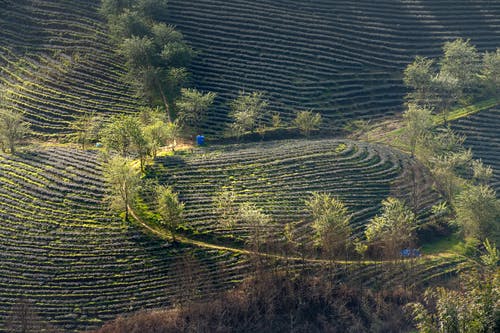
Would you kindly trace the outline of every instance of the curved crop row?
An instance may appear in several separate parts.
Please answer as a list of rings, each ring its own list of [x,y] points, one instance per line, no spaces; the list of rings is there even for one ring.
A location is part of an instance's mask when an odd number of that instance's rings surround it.
[[[70,149],[50,148],[16,157],[0,155],[0,327],[5,328],[5,323],[16,303],[26,299],[44,319],[68,331],[94,328],[102,322],[128,312],[166,306],[187,297],[191,298],[210,295],[231,286],[235,281],[241,279],[246,267],[245,261],[226,251],[197,249],[187,246],[175,246],[145,234],[134,225],[123,222],[106,208],[100,166],[96,153],[78,151]],[[182,281],[194,281],[192,286],[188,286]]]
[[[172,185],[186,204],[188,225],[199,232],[208,232],[221,235],[231,233],[246,235],[249,225],[237,225],[234,230],[228,230],[217,223],[219,218],[214,208],[214,197],[223,190],[233,190],[237,196],[237,202],[253,202],[274,219],[271,228],[275,237],[279,237],[284,223],[295,222],[300,226],[300,238],[306,237],[311,233],[304,203],[312,191],[327,192],[339,197],[349,208],[353,215],[352,225],[357,233],[361,232],[365,223],[378,212],[381,200],[390,195],[406,194],[410,192],[411,182],[405,179],[406,172],[414,163],[403,154],[382,146],[346,140],[334,140],[302,141],[298,140],[229,146],[215,146],[197,151],[193,154],[158,158],[149,174],[161,183]],[[418,202],[416,208],[424,219],[428,207],[438,198],[431,188],[431,183],[424,171],[415,175],[421,185]]]
[[[468,117],[460,119],[452,123],[453,129],[466,136],[465,146],[472,149],[475,159],[481,159],[486,165],[490,165],[493,169],[494,173],[493,175],[492,184],[496,191],[500,194],[500,138],[499,134],[500,122],[500,109],[496,108],[485,111],[483,111]]]
[[[349,0],[335,1],[324,0],[302,1],[263,0],[249,1],[196,0],[192,1],[170,0],[170,22],[176,25],[185,35],[188,42],[200,53],[192,67],[194,81],[199,88],[219,93],[219,108],[205,126],[206,133],[216,133],[221,127],[220,120],[227,120],[227,101],[235,97],[239,89],[265,91],[272,103],[272,110],[281,112],[284,119],[289,120],[297,109],[312,109],[323,114],[327,126],[337,125],[354,118],[371,120],[394,114],[401,109],[405,91],[401,79],[401,72],[415,55],[438,56],[444,41],[459,37],[468,38],[481,50],[493,50],[500,44],[500,3],[488,0],[474,1],[421,1],[387,0],[374,2]]]
[[[122,82],[121,77],[126,71],[115,55],[108,41],[104,26],[97,14],[98,1],[89,1],[77,4],[73,1],[60,0],[34,1],[9,2],[5,5],[0,16],[0,83],[12,93],[8,96],[12,108],[23,113],[32,126],[35,133],[42,136],[63,134],[71,131],[69,124],[82,114],[92,112],[105,115],[121,112],[134,112],[139,105],[130,88]]]

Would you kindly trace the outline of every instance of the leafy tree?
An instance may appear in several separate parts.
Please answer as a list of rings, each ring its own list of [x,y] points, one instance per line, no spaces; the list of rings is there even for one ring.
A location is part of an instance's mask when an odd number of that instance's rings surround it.
[[[157,211],[161,218],[161,224],[167,228],[170,231],[173,241],[176,242],[175,233],[177,227],[181,225],[183,221],[184,208],[184,204],[179,201],[177,193],[173,191],[172,187],[164,186],[158,186],[156,190]]]
[[[500,328],[500,270],[498,270],[498,263],[500,255],[496,247],[487,241],[484,245],[487,253],[481,257],[482,263],[479,268],[467,273],[462,273],[460,278],[461,282],[459,288],[452,290],[441,287],[426,289],[423,303],[411,303],[407,306],[413,316],[419,332],[430,333],[460,333],[479,332],[490,333],[497,332]]]
[[[101,5],[99,9],[100,14],[107,18],[109,17],[118,15],[123,12],[125,8],[127,8],[132,5],[132,0],[102,0]]]
[[[29,123],[25,122],[22,115],[20,113],[4,108],[0,104],[0,144],[4,152],[9,148],[11,154],[15,154],[17,145],[29,132]]]
[[[412,88],[414,91],[407,95],[407,97],[411,102],[424,107],[430,104],[430,97],[433,93],[432,89],[433,87],[433,82],[435,74],[434,69],[434,61],[425,57],[417,56],[413,63],[409,64],[404,71],[404,75],[403,80],[406,86]]]
[[[365,231],[365,235],[368,242],[378,247],[385,249],[386,253],[391,256],[395,255],[397,248],[410,245],[414,237],[414,232],[417,226],[417,222],[415,214],[400,200],[392,197],[389,197],[382,201],[382,212],[378,215],[370,220]]]
[[[104,177],[110,191],[109,195],[107,198],[112,209],[121,210],[125,211],[125,220],[129,220],[129,209],[134,203],[140,187],[140,175],[133,169],[132,162],[130,159],[119,156],[113,156],[107,163],[104,168]]]
[[[418,107],[414,104],[409,104],[407,109],[403,115],[403,118],[405,122],[404,132],[403,134],[410,147],[411,157],[414,157],[417,144],[423,140],[427,136],[429,131],[433,125],[431,111],[427,109]]]
[[[112,117],[110,121],[103,130],[101,135],[105,146],[108,150],[120,153],[123,158],[133,152],[135,136],[136,137],[141,135],[141,124],[138,118],[130,115],[117,115]]]
[[[461,96],[465,90],[470,90],[478,81],[478,79],[481,68],[481,58],[474,45],[471,45],[469,40],[457,39],[457,40],[444,43],[443,50],[444,55],[440,62],[440,75],[446,76],[456,81],[456,88],[458,91],[457,95]]]
[[[313,218],[312,226],[314,230],[313,239],[315,246],[321,247],[324,251],[334,255],[340,252],[345,252],[347,247],[351,245],[349,240],[352,232],[350,224],[351,216],[347,208],[342,201],[329,195],[331,194],[313,192],[311,197],[305,203],[308,211]]]
[[[232,190],[223,190],[215,195],[214,200],[214,209],[215,213],[219,216],[219,221],[224,227],[229,228],[234,227],[238,217],[238,208],[236,205],[237,194]]]
[[[78,144],[80,144],[82,149],[84,150],[88,142],[95,140],[101,130],[102,120],[99,116],[96,116],[94,112],[87,112],[77,118],[71,125],[72,130],[75,131],[74,138]]]
[[[107,150],[119,153],[123,157],[129,156],[129,155],[134,153],[139,156],[141,165],[141,170],[144,170],[145,161],[148,154],[150,145],[145,135],[139,118],[129,115],[118,115],[113,117],[108,125],[103,130],[101,135],[102,137],[103,143]]]
[[[152,158],[156,158],[159,148],[166,145],[167,141],[169,137],[168,128],[168,124],[160,120],[156,120],[155,122],[145,127],[144,128],[144,133],[146,140],[149,144],[149,151]]]
[[[209,92],[205,94],[195,89],[181,89],[181,94],[180,98],[176,102],[176,106],[179,112],[178,114],[178,118],[181,123],[186,126],[190,126],[197,129],[199,125],[203,119],[205,114],[210,107],[213,103],[217,93]]]
[[[268,235],[266,231],[267,227],[271,223],[271,218],[260,210],[254,204],[248,203],[241,203],[238,209],[238,222],[250,227],[250,231],[251,233],[248,242],[252,247],[254,251],[259,252]]]
[[[163,20],[167,14],[168,2],[167,0],[137,0],[134,9],[136,10],[148,19],[154,21]]]
[[[231,127],[236,135],[240,136],[246,132],[249,131],[253,132],[256,127],[260,126],[262,121],[267,114],[269,102],[265,100],[262,92],[258,92],[246,93],[240,90],[239,96],[229,104],[232,111],[230,115],[234,120],[234,121]]]
[[[489,166],[483,164],[482,160],[473,160],[472,163],[473,174],[473,178],[478,182],[482,184],[486,184],[490,181],[493,176],[493,169]]]
[[[456,221],[466,237],[474,237],[482,239],[488,237],[494,240],[495,242],[500,241],[500,226],[498,222],[500,221],[500,202],[497,198],[494,190],[488,186],[483,185],[469,187],[458,195],[455,200],[456,216]]]
[[[322,116],[318,113],[314,113],[311,111],[299,111],[294,119],[294,123],[300,131],[302,133],[306,136],[310,135],[311,131],[318,129],[322,121]]]
[[[483,57],[482,77],[485,83],[486,87],[492,94],[499,95],[500,93],[500,48],[497,48],[496,52],[486,52]]]
[[[134,35],[129,38],[124,39],[119,49],[119,53],[125,57],[127,66],[134,72],[137,72],[150,66],[154,59],[155,53],[155,46],[152,39],[148,37],[139,37]]]
[[[134,36],[141,38],[149,34],[149,30],[148,23],[142,15],[136,11],[126,9],[118,15],[113,15],[108,17],[108,22],[110,39],[116,44],[119,45],[123,42],[124,39],[131,38]]]

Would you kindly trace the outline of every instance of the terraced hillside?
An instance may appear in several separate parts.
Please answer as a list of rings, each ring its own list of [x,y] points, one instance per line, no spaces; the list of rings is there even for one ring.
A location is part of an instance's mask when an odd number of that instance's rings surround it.
[[[105,208],[101,169],[96,153],[60,148],[50,148],[16,157],[0,155],[0,332],[5,331],[7,319],[14,305],[22,300],[27,300],[42,317],[67,332],[97,327],[103,321],[110,320],[118,315],[142,309],[167,306],[189,291],[186,281],[196,281],[195,285],[188,296],[207,296],[226,288],[241,277],[246,265],[238,256],[224,251],[195,249],[188,246],[172,246],[164,241],[146,234],[133,225],[125,223]],[[185,276],[189,271],[194,276]]]
[[[131,90],[119,80],[124,71],[122,61],[117,59],[108,41],[105,32],[105,26],[97,14],[98,0],[78,2],[67,0],[51,0],[37,1],[33,0],[11,1],[2,1],[0,8],[0,83],[4,85],[10,93],[11,107],[24,113],[35,132],[42,136],[63,134],[70,131],[69,124],[77,116],[87,112],[95,112],[99,114],[109,114],[119,112],[133,112],[137,107],[138,101],[132,97]]]
[[[186,205],[188,225],[201,232],[209,232],[221,235],[229,233],[246,235],[249,226],[238,224],[233,232],[216,224],[218,217],[215,212],[213,203],[214,195],[223,190],[234,190],[240,202],[251,201],[273,217],[272,231],[278,238],[284,224],[290,222],[300,222],[300,237],[305,238],[310,232],[304,209],[304,201],[312,191],[329,192],[341,198],[353,213],[353,225],[357,233],[362,232],[364,223],[378,212],[381,200],[390,195],[415,193],[410,181],[404,180],[401,175],[408,174],[409,170],[416,170],[415,177],[421,184],[416,202],[407,196],[424,218],[429,207],[436,202],[437,197],[431,188],[432,183],[425,172],[421,170],[403,154],[382,146],[346,140],[321,140],[317,141],[297,140],[224,146],[214,146],[206,150],[201,149],[190,155],[158,158],[151,171],[152,177],[156,177],[160,182],[173,185]]]
[[[289,0],[224,1],[220,0],[170,0],[169,5],[171,15],[169,22],[174,23],[185,35],[187,40],[200,53],[192,67],[194,81],[199,88],[218,92],[220,107],[207,124],[206,132],[211,133],[220,129],[220,120],[226,120],[227,101],[235,96],[239,89],[265,91],[272,102],[272,108],[281,112],[284,119],[290,118],[295,109],[311,109],[322,112],[327,120],[327,126],[354,118],[361,118],[373,121],[400,111],[403,101],[404,91],[401,79],[401,71],[417,54],[438,57],[444,41],[460,37],[468,39],[481,50],[492,50],[500,45],[500,2],[487,0],[446,0],[442,1],[390,0],[377,1],[363,0],[313,0],[309,1]]]
[[[454,129],[458,132],[466,136],[465,146],[471,148],[476,159],[481,159],[486,164],[491,166],[494,171],[494,175],[492,184],[496,191],[500,194],[500,137],[499,133],[500,123],[500,108],[494,108],[489,110],[480,112],[469,117],[460,119],[452,124]]]

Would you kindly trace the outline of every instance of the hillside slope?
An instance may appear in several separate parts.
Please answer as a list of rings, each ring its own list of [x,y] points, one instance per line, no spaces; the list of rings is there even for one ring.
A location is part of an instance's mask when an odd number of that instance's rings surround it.
[[[330,193],[344,201],[353,214],[353,226],[356,233],[363,232],[365,222],[378,213],[381,201],[390,195],[403,196],[425,217],[431,205],[438,200],[438,196],[432,189],[432,181],[427,173],[402,153],[383,146],[345,140],[328,140],[297,140],[247,144],[227,146],[221,145],[195,151],[194,154],[170,156],[157,159],[151,171],[151,177],[156,179],[161,183],[172,185],[186,204],[186,208],[188,225],[199,232],[208,232],[219,235],[235,233],[241,235],[247,235],[250,227],[246,225],[237,225],[233,231],[217,224],[218,216],[215,212],[214,201],[215,195],[224,190],[232,190],[237,196],[237,202],[252,202],[272,217],[273,223],[269,228],[276,239],[280,237],[283,225],[290,222],[298,223],[300,230],[299,238],[310,240],[310,222],[306,215],[304,200],[314,191]],[[416,182],[420,184],[416,189],[411,183],[411,171],[414,172]]]
[[[294,110],[311,109],[321,112],[327,120],[325,127],[360,118],[372,121],[394,114],[402,109],[404,90],[401,79],[401,71],[417,55],[438,56],[444,41],[460,37],[468,39],[481,50],[492,50],[500,45],[500,2],[487,0],[448,0],[440,1],[386,0],[380,1],[332,0],[262,0],[250,1],[195,0],[191,1],[171,0],[169,6],[171,15],[169,22],[175,24],[185,35],[187,40],[199,53],[192,67],[194,84],[201,89],[215,91],[220,94],[218,111],[214,113],[204,129],[208,133],[216,132],[221,128],[220,120],[227,120],[227,101],[235,96],[239,89],[265,91],[272,102],[272,108],[282,113],[283,119],[291,119]]]
[[[500,108],[493,108],[456,121],[452,123],[452,128],[461,134],[466,136],[465,146],[472,149],[475,159],[481,159],[486,165],[490,165],[493,169],[494,173],[492,181],[493,186],[500,196],[500,113]]]
[[[105,26],[97,12],[99,0],[78,2],[67,0],[50,0],[40,1],[30,0],[14,1],[6,0],[0,7],[0,81],[10,93],[8,97],[12,108],[25,114],[26,119],[32,124],[32,129],[40,136],[58,135],[70,132],[69,124],[79,115],[90,112],[98,114],[111,114],[119,112],[132,112],[137,109],[138,101],[132,97],[131,89],[120,81],[120,77],[124,72],[123,66],[110,45],[105,30]]]
[[[12,311],[19,302],[27,301],[43,319],[61,328],[66,332],[94,328],[104,321],[129,312],[167,306],[186,297],[207,296],[226,289],[239,279],[246,264],[238,256],[225,251],[197,249],[181,245],[173,246],[169,243],[146,234],[133,224],[125,223],[114,213],[108,210],[105,202],[100,162],[96,153],[60,148],[50,148],[16,157],[0,155],[0,333],[7,329],[6,324]],[[187,280],[196,283],[195,287],[186,284]]]

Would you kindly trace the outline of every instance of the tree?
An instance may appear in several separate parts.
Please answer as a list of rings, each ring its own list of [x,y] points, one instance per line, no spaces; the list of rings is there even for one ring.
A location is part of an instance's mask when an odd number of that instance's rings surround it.
[[[129,209],[134,204],[140,185],[140,175],[133,169],[132,162],[130,159],[119,156],[114,156],[105,164],[104,173],[105,180],[110,192],[107,198],[112,209],[121,210],[125,211],[125,220],[129,221]]]
[[[29,132],[29,124],[23,120],[23,116],[19,113],[2,107],[0,105],[0,144],[4,153],[8,147],[11,154],[15,154],[17,145]]]
[[[204,94],[196,89],[190,89],[182,88],[180,98],[175,103],[178,110],[178,118],[181,124],[197,129],[204,117],[206,112],[212,105],[217,95],[216,93],[210,92]]]
[[[86,147],[86,144],[90,141],[94,140],[98,135],[98,134],[101,129],[102,119],[93,112],[87,112],[80,116],[71,124],[71,128],[75,131],[74,138],[76,142],[80,144],[83,151]]]
[[[262,121],[267,114],[269,102],[265,100],[262,92],[258,92],[246,93],[240,90],[238,97],[230,103],[231,111],[230,115],[234,120],[233,124],[231,125],[232,129],[237,136],[240,136],[248,131],[253,132],[256,127],[260,126]]]
[[[498,96],[500,93],[500,48],[497,48],[496,52],[486,52],[483,57],[482,77],[487,89],[493,94]]]
[[[156,191],[157,211],[161,218],[161,224],[167,228],[170,232],[174,243],[176,242],[175,233],[177,227],[181,225],[183,221],[184,215],[184,209],[185,205],[179,201],[177,193],[173,191],[173,188],[168,186],[157,186]]]
[[[403,135],[410,147],[411,157],[414,157],[417,144],[423,140],[427,135],[429,131],[433,126],[432,117],[431,111],[427,109],[418,107],[414,104],[408,104],[408,109],[404,112],[403,117],[405,124],[404,131]]]
[[[118,115],[111,118],[111,120],[103,130],[101,134],[104,146],[109,150],[120,153],[123,158],[133,153],[135,153],[139,155],[141,162],[141,171],[143,168],[144,160],[148,152],[148,143],[142,130],[142,126],[139,118],[129,115]]]
[[[327,193],[321,193],[313,192],[311,197],[305,202],[308,212],[313,218],[312,226],[314,230],[313,241],[315,246],[321,247],[320,248],[331,255],[335,255],[341,252],[347,253],[347,248],[351,245],[349,240],[351,236],[352,230],[350,225],[351,215],[343,202]]]
[[[474,45],[471,45],[469,40],[457,39],[454,41],[446,42],[443,47],[443,51],[444,55],[440,62],[440,75],[448,77],[456,81],[457,95],[461,96],[463,92],[469,90],[475,86],[478,81],[479,75],[481,68],[481,58]]]
[[[150,153],[152,158],[156,158],[159,148],[166,145],[168,138],[169,140],[168,126],[170,126],[161,120],[157,119],[152,123],[144,128],[144,133],[146,140],[149,144],[149,149],[148,149]]]
[[[404,71],[403,80],[406,86],[414,90],[406,96],[411,102],[423,107],[429,105],[433,87],[433,81],[435,74],[433,66],[434,66],[434,61],[425,57],[417,56],[413,63],[409,64]]]
[[[243,203],[239,205],[238,214],[238,222],[247,226],[250,227],[250,231],[251,233],[248,242],[252,248],[256,252],[260,252],[262,244],[266,240],[267,236],[266,228],[271,221],[270,217],[264,213],[253,204],[249,203]]]
[[[410,245],[414,237],[414,232],[417,226],[417,222],[415,214],[400,200],[392,197],[389,197],[382,201],[382,212],[370,220],[366,227],[365,234],[367,241],[372,244],[385,250],[386,254],[392,256],[396,254],[396,250],[401,247]]]
[[[482,160],[472,160],[473,177],[478,183],[482,184],[486,184],[490,181],[493,176],[493,170],[490,166],[486,165],[483,164]]]
[[[411,303],[407,305],[415,321],[419,332],[430,333],[458,333],[479,332],[490,333],[497,332],[500,328],[500,270],[498,270],[498,263],[500,255],[495,245],[486,241],[484,245],[487,253],[481,257],[480,265],[469,272],[461,274],[459,287],[453,290],[441,287],[427,289],[424,294],[424,303]]]
[[[311,111],[298,111],[296,117],[294,121],[295,126],[299,129],[301,133],[307,136],[314,130],[318,129],[322,121],[322,116],[318,113],[314,113]]]
[[[490,187],[486,185],[469,186],[455,198],[456,222],[459,226],[466,237],[473,237],[481,239],[488,237],[496,242],[500,241],[500,226],[498,222],[500,221],[500,202],[496,196],[496,192]]]
[[[219,223],[223,226],[227,228],[233,228],[237,220],[238,216],[238,208],[236,205],[237,194],[232,190],[223,190],[215,195],[214,200],[214,211],[219,217]]]

